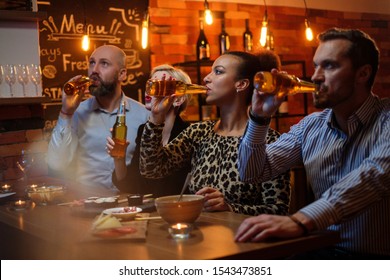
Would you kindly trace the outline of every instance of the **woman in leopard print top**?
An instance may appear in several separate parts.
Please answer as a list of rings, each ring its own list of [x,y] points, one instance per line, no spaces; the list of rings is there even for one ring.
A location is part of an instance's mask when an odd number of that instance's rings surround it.
[[[188,189],[193,193],[205,195],[205,202],[204,207],[206,211],[232,211],[245,214],[254,215],[264,213],[284,215],[288,213],[290,190],[290,175],[286,173],[269,181],[257,184],[250,184],[240,181],[237,165],[238,146],[247,124],[248,118],[248,107],[253,89],[252,81],[255,73],[262,70],[270,70],[261,64],[261,56],[257,57],[251,54],[242,52],[230,52],[222,55],[214,62],[211,73],[206,76],[204,80],[208,88],[206,102],[217,105],[220,110],[220,120],[195,123],[191,125],[164,147],[161,143],[165,108],[174,100],[174,96],[158,100],[153,104],[152,113],[144,129],[141,142],[140,169],[142,175],[149,178],[162,178],[186,163],[190,162],[192,178]],[[269,128],[267,142],[273,142],[279,137],[279,133]],[[273,66],[269,68],[277,68]]]

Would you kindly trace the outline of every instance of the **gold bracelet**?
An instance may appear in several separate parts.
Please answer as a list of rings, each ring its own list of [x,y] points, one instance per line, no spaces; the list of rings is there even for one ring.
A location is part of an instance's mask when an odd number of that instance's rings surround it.
[[[306,235],[309,233],[309,229],[300,221],[295,217],[291,215],[289,215],[289,218],[294,222],[303,230],[305,236]]]

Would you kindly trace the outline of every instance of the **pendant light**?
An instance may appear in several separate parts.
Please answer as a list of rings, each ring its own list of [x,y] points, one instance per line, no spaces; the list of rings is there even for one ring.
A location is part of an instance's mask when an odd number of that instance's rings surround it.
[[[268,28],[268,18],[266,2],[265,0],[264,1],[265,10],[263,18],[262,23],[260,34],[260,44],[263,48],[265,46],[267,42]]]
[[[304,1],[305,9],[305,32],[306,38],[308,41],[312,41],[314,37],[313,34],[313,32],[310,26],[310,23],[308,17],[308,11],[306,3],[306,0],[302,0]]]
[[[213,17],[210,9],[209,8],[209,4],[207,0],[205,0],[204,3],[204,9],[205,7],[204,16],[205,18],[204,19],[207,25],[211,25],[213,22]]]
[[[81,46],[82,50],[87,51],[88,51],[90,47],[90,43],[89,32],[86,19],[86,13],[85,4],[83,0],[83,4],[84,20],[84,35],[82,37]]]
[[[142,49],[146,49],[148,46],[149,27],[149,14],[147,9],[144,15],[144,18],[142,22],[142,32],[141,45]]]

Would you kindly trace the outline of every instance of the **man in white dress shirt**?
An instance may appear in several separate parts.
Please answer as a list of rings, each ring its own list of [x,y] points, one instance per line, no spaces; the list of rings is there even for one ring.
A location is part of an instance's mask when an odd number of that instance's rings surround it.
[[[150,112],[145,109],[144,105],[124,95],[120,82],[126,81],[127,73],[125,64],[126,54],[118,47],[111,45],[105,45],[96,49],[90,56],[88,74],[93,81],[89,89],[93,96],[82,102],[83,93],[72,95],[66,95],[63,91],[62,106],[57,124],[53,131],[48,150],[48,167],[69,179],[75,179],[84,185],[94,187],[103,187],[117,191],[116,187],[112,183],[111,176],[114,169],[113,159],[107,153],[105,149],[106,137],[111,135],[110,130],[115,122],[118,108],[121,100],[126,99],[126,111],[127,139],[130,143],[127,149],[126,161],[129,165],[135,148],[135,141],[138,127],[147,121]],[[81,77],[75,76],[71,81]]]

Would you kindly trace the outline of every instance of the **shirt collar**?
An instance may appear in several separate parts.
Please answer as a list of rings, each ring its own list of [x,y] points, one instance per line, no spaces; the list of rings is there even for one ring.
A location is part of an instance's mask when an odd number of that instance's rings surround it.
[[[377,106],[380,102],[378,97],[372,94],[371,93],[359,109],[349,117],[348,122],[349,123],[359,122],[363,125],[367,124],[370,121],[371,117],[375,115],[377,110]],[[337,127],[335,123],[333,111],[331,110],[330,109],[328,116],[327,122],[329,127],[333,128]]]
[[[358,121],[364,125],[365,125],[369,122],[371,118],[377,114],[378,109],[378,105],[380,102],[379,98],[377,96],[370,94],[366,100],[358,110],[351,116],[350,117],[348,121],[351,122]]]
[[[96,111],[98,110],[103,112],[108,113],[105,109],[102,109],[97,101],[96,97],[94,96],[93,96],[89,98],[91,98],[91,102],[90,109],[92,113],[92,111]],[[126,111],[129,111],[130,109],[130,104],[128,100],[126,100]],[[122,90],[121,96],[121,100],[126,99],[126,97],[123,91]],[[115,114],[117,113],[117,109],[116,109],[110,114]]]

